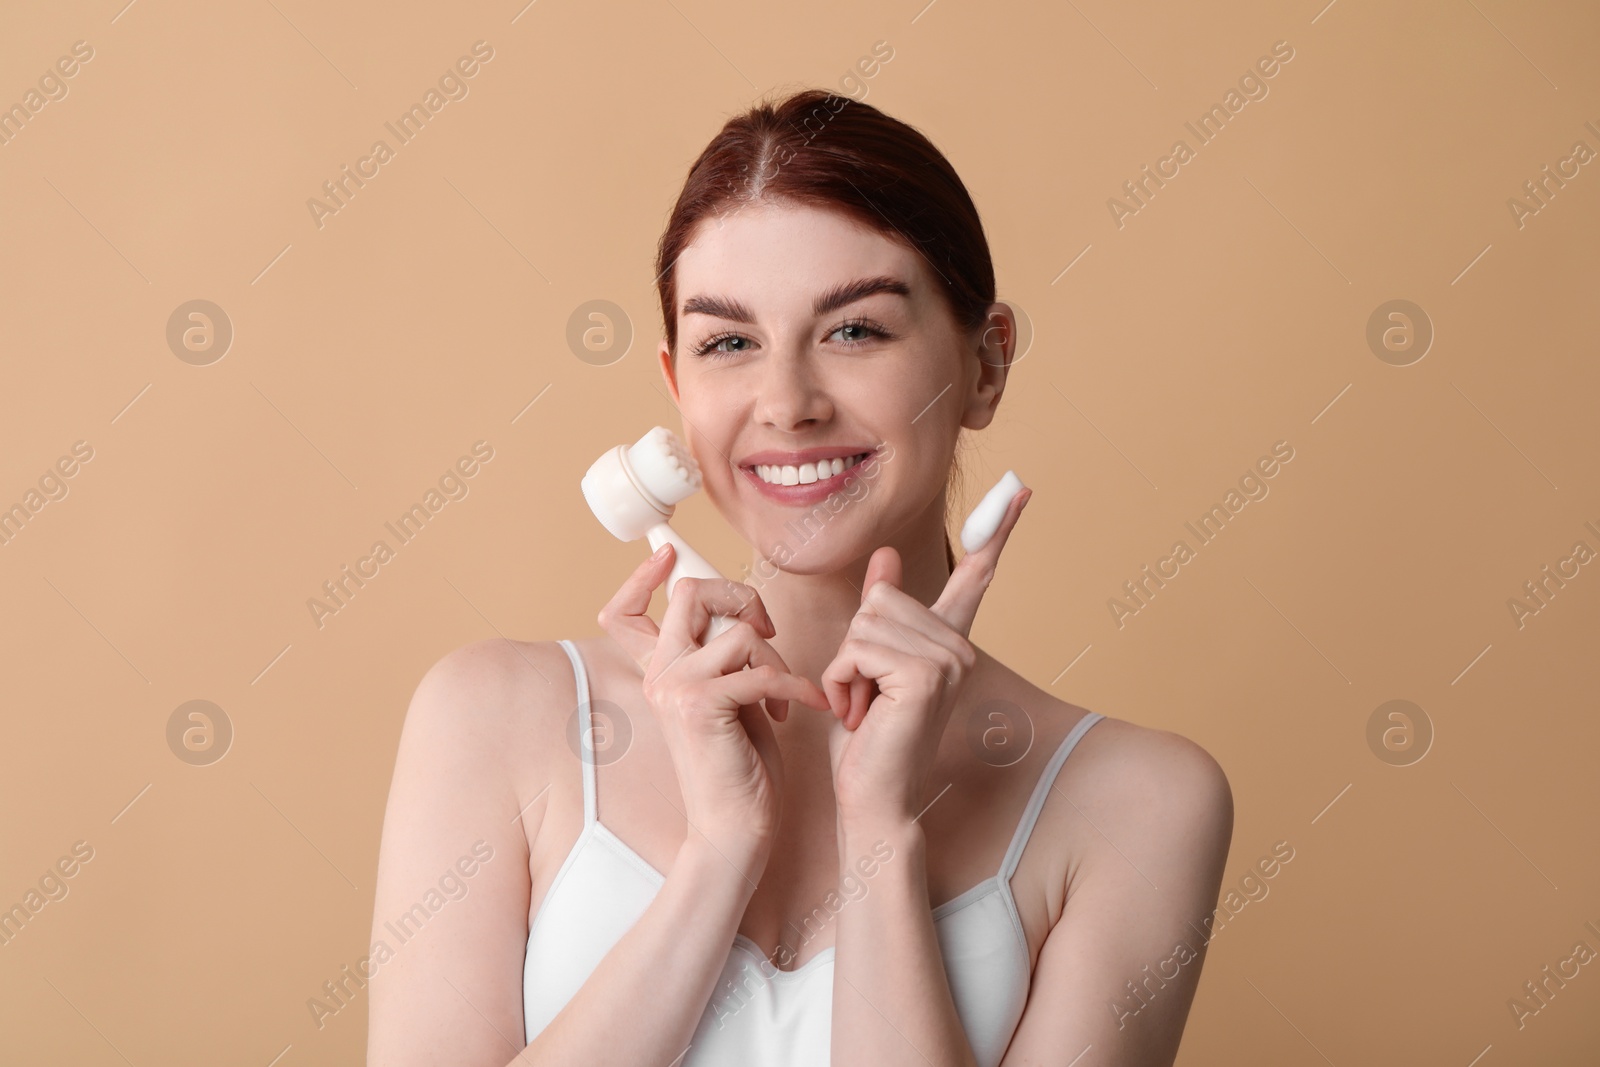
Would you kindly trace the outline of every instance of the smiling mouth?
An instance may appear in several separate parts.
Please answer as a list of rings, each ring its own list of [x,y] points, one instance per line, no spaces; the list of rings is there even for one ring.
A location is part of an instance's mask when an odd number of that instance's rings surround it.
[[[860,464],[873,453],[865,452],[856,455],[794,466],[759,464],[748,468],[764,483],[776,486],[806,485],[836,477]]]

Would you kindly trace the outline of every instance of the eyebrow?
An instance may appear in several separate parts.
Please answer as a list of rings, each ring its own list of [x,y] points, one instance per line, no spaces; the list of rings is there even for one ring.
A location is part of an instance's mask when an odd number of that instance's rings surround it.
[[[813,315],[821,316],[877,293],[889,293],[909,298],[911,291],[909,285],[900,279],[885,275],[843,283],[819,295],[813,303]],[[719,297],[698,295],[685,299],[681,314],[703,314],[747,324],[755,323],[755,316],[740,301]]]

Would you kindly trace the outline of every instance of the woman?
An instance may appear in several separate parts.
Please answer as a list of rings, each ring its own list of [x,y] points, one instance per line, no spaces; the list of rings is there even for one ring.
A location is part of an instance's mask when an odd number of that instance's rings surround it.
[[[865,104],[811,90],[731,119],[693,166],[660,243],[657,269],[665,332],[657,357],[712,503],[753,548],[751,582],[681,581],[657,629],[646,608],[672,566],[672,550],[641,564],[598,615],[606,634],[573,642],[478,641],[443,658],[420,683],[407,714],[386,815],[373,929],[369,1064],[820,1065],[1171,1064],[1196,987],[1233,824],[1230,789],[1218,765],[1195,743],[1059,701],[968,641],[972,620],[1030,490],[1012,498],[997,534],[957,564],[945,530],[947,486],[960,432],[992,421],[1014,356],[1015,317],[994,295],[993,271],[978,214],[950,164],[920,133]],[[739,622],[702,647],[697,636],[716,613]]]

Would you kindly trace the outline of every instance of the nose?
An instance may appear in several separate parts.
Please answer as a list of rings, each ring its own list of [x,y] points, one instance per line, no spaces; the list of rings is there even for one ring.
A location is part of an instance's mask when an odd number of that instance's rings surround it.
[[[762,360],[756,385],[755,416],[761,423],[789,433],[803,432],[831,420],[834,414],[829,385],[811,354],[798,344],[776,347],[769,358]]]

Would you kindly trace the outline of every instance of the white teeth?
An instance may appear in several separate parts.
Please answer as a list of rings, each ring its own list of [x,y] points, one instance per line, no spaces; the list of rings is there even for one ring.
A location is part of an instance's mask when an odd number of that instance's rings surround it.
[[[754,469],[761,480],[770,484],[787,485],[808,484],[834,477],[855,466],[871,454],[865,453],[856,456],[836,458],[797,466],[757,465]]]

